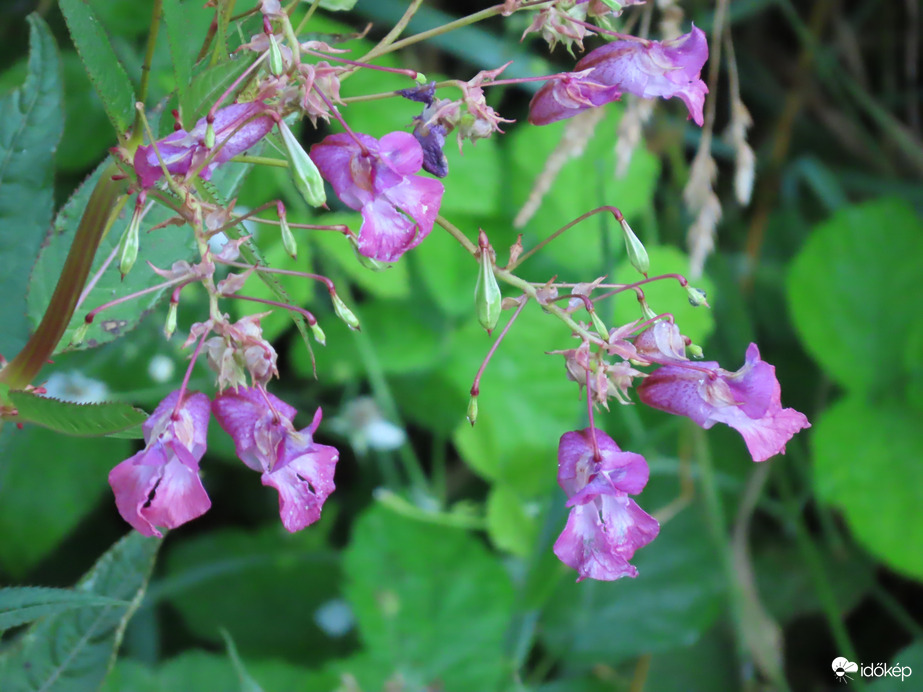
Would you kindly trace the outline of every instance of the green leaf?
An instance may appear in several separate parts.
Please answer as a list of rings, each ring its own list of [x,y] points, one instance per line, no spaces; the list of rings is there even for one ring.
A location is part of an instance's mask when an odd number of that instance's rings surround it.
[[[85,437],[103,436],[123,432],[130,428],[139,426],[149,417],[145,412],[123,403],[78,404],[35,395],[28,392],[10,392],[10,398],[18,412],[18,420],[35,424],[63,434]]]
[[[127,131],[133,123],[135,111],[134,105],[136,101],[133,86],[115,52],[107,34],[90,6],[83,0],[60,0],[59,5],[67,23],[70,34],[92,83],[102,101],[107,114],[117,134],[121,135]]]
[[[919,323],[923,314],[923,293],[920,289],[919,259],[923,254],[923,221],[907,203],[897,198],[882,198],[844,208],[816,228],[793,263],[787,282],[788,300],[795,325],[808,351],[841,386],[857,392],[885,391],[903,382],[905,373],[901,367],[904,347],[915,323]],[[870,367],[874,363],[889,363],[887,368]]]
[[[0,232],[0,323],[0,352],[10,361],[27,342],[30,329],[26,314],[26,290],[30,270],[49,224],[53,210],[53,155],[63,129],[63,117],[60,70],[54,40],[46,24],[38,15],[30,15],[30,54],[26,79],[23,86],[0,99]]]
[[[489,536],[496,547],[519,557],[525,558],[532,552],[538,535],[538,504],[523,499],[513,490],[500,483],[492,485],[487,502],[487,519]]]
[[[164,23],[169,44],[171,60],[180,103],[186,102],[192,79],[195,62],[200,51],[209,26],[215,15],[215,10],[193,0],[163,0],[162,7]],[[188,123],[194,123],[193,113],[188,113]],[[202,104],[195,104],[196,108]]]
[[[259,485],[258,478],[253,476],[253,494],[248,500],[276,514],[274,523],[258,531],[220,530],[176,544],[167,559],[166,581],[157,585],[157,592],[175,608],[191,632],[202,639],[217,644],[222,642],[220,628],[226,628],[243,656],[279,657],[302,663],[316,663],[333,654],[344,655],[355,642],[347,631],[333,638],[318,624],[318,609],[336,596],[338,585],[342,579],[335,556],[324,548],[319,526],[294,535],[288,534],[278,525],[278,500],[275,492]]]
[[[21,431],[7,425],[2,434],[8,445],[0,457],[0,531],[0,567],[13,577],[20,578],[59,545],[84,517],[97,507],[104,496],[112,504],[112,495],[106,481],[107,474],[114,465],[131,454],[131,446],[127,441],[107,438],[62,438],[43,429],[30,426]]]
[[[512,615],[513,588],[503,565],[483,547],[477,538],[466,531],[417,522],[378,506],[366,511],[355,524],[350,545],[345,552],[344,565],[349,580],[344,590],[354,609],[368,656],[392,671],[400,671],[408,688],[419,689],[438,682],[447,690],[497,690],[510,673],[503,653],[505,633]],[[366,683],[370,689],[382,689],[385,678]]]
[[[0,657],[0,677],[4,682],[4,692],[27,692],[52,689],[61,692],[90,692],[98,689],[113,661],[128,621],[140,603],[160,542],[133,532],[112,547],[81,580],[74,589],[78,592],[108,597],[129,602],[124,605],[84,607],[44,618],[18,639],[13,646]]]
[[[915,670],[918,677],[923,669],[923,642],[918,639],[894,655],[891,659],[890,667],[894,666],[907,667],[909,671],[904,671],[908,677],[902,677],[883,676],[872,680],[868,688],[872,692],[892,692],[906,687],[908,678]]]
[[[663,526],[660,535],[649,545],[638,551],[632,561],[638,568],[639,576],[635,579],[623,579],[612,582],[587,581],[577,584],[570,580],[563,584],[549,603],[542,640],[553,653],[566,659],[571,666],[591,667],[597,663],[609,665],[646,653],[654,653],[693,644],[718,616],[722,602],[722,582],[717,558],[710,544],[707,531],[691,512],[686,511]]]
[[[346,11],[352,9],[358,0],[321,0],[320,7],[326,10],[333,11]]]
[[[870,403],[853,394],[826,411],[814,423],[811,440],[814,452],[814,485],[818,498],[840,509],[853,533],[863,547],[896,571],[918,579],[923,578],[923,552],[908,547],[920,545],[923,540],[923,521],[918,508],[923,505],[923,466],[918,462],[923,456],[923,441],[919,433],[919,413],[909,409],[900,402],[887,400]]]
[[[0,635],[7,629],[31,622],[41,617],[54,615],[78,608],[123,605],[129,605],[126,602],[90,593],[71,590],[40,587],[11,587],[0,589]]]
[[[204,68],[194,76],[186,88],[180,91],[180,110],[184,127],[191,129],[197,121],[206,115],[209,110],[233,83],[238,78],[253,64],[258,56],[254,53],[248,52],[232,60]],[[228,96],[221,107],[232,104],[245,85],[241,82]]]

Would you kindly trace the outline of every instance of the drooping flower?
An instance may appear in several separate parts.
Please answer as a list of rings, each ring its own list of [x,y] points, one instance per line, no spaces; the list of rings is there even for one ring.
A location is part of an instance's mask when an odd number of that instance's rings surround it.
[[[207,396],[201,393],[188,393],[177,408],[180,391],[174,391],[161,402],[142,427],[146,445],[144,449],[116,466],[109,474],[109,482],[114,492],[118,511],[124,519],[143,535],[162,537],[157,526],[172,529],[205,513],[210,507],[211,503],[198,475],[200,461],[206,450],[206,436],[209,418],[210,404]]]
[[[347,133],[332,134],[311,148],[311,156],[324,178],[330,182],[340,200],[350,208],[361,211],[363,219],[358,238],[358,251],[363,255],[382,262],[393,262],[408,250],[418,245],[431,231],[438,212],[444,190],[442,183],[416,174],[423,164],[423,150],[413,135],[403,132],[392,132],[379,139],[358,133],[355,138]]]
[[[579,61],[572,73],[546,83],[531,100],[529,121],[534,124],[543,125],[571,117],[584,110],[617,100],[626,92],[645,98],[669,98],[677,96],[686,104],[690,117],[701,127],[704,121],[703,110],[707,87],[700,77],[701,70],[708,56],[707,41],[703,30],[693,27],[692,31],[675,39],[662,42],[649,40],[618,40],[595,49]]]
[[[268,107],[261,100],[246,103],[234,104],[216,111],[212,127],[215,137],[214,146],[209,148],[206,143],[208,124],[206,118],[201,118],[191,131],[179,130],[153,144],[138,147],[135,153],[133,163],[142,188],[150,188],[164,175],[157,152],[172,175],[184,175],[200,166],[216,148],[220,148],[214,157],[199,173],[199,177],[207,181],[216,167],[253,146],[273,128],[274,120],[266,114]]]
[[[639,571],[629,562],[636,550],[652,541],[659,532],[659,523],[639,507],[629,496],[640,493],[648,481],[649,470],[642,455],[622,451],[608,435],[596,428],[595,433],[600,458],[596,459],[593,441],[594,429],[588,429],[565,433],[560,440],[558,454],[558,481],[568,498],[567,506],[571,509],[565,528],[554,545],[554,553],[565,564],[577,570],[579,581],[588,578],[611,581],[625,576],[636,577]]]
[[[333,478],[339,452],[333,447],[314,443],[313,436],[321,420],[321,410],[318,409],[310,426],[298,431],[292,423],[296,410],[261,387],[239,387],[236,391],[231,388],[216,396],[212,404],[212,411],[223,429],[233,438],[238,457],[249,467],[262,473],[262,484],[276,489],[279,494],[280,515],[284,528],[294,533],[320,519],[323,504],[335,487]]]
[[[775,367],[761,360],[758,347],[751,343],[746,352],[746,362],[738,372],[725,371],[715,362],[697,362],[686,365],[666,365],[652,372],[637,389],[641,401],[653,407],[673,414],[686,416],[705,429],[711,428],[716,422],[724,423],[740,432],[754,461],[763,461],[776,454],[785,452],[785,445],[797,431],[811,426],[805,415],[793,409],[781,407],[781,389],[775,374]]]

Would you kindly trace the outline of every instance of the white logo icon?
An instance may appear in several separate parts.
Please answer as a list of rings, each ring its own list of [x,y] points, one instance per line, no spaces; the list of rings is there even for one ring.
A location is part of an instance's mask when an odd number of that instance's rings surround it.
[[[848,661],[845,657],[838,657],[832,661],[832,668],[839,682],[845,683],[853,678],[846,673],[857,673],[859,668],[856,663]]]

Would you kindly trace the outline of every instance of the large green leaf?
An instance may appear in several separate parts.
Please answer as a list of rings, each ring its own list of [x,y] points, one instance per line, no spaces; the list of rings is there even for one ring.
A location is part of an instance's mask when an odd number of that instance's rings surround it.
[[[345,553],[345,569],[349,580],[344,590],[355,611],[368,657],[381,662],[383,669],[400,674],[409,690],[437,685],[447,690],[497,690],[508,676],[510,665],[503,654],[506,632],[512,613],[513,590],[509,577],[499,560],[486,551],[479,539],[462,530],[421,523],[396,514],[379,506],[368,510],[354,526],[351,542]],[[370,689],[382,689],[385,678],[362,683]]]
[[[0,99],[0,295],[4,296],[0,304],[0,354],[11,360],[26,342],[30,330],[26,314],[25,298],[29,272],[50,221],[53,208],[53,154],[61,135],[63,124],[60,71],[54,40],[46,24],[35,14],[29,17],[31,49],[26,80],[23,86]]]
[[[26,392],[10,392],[10,399],[18,411],[18,419],[23,422],[29,422],[63,434],[86,437],[101,436],[124,432],[131,428],[136,428],[138,432],[137,437],[141,437],[139,426],[148,418],[145,412],[123,403],[79,404],[39,396]]]
[[[903,383],[905,376],[903,366],[905,345],[914,329],[923,319],[923,293],[920,289],[920,259],[923,255],[923,219],[905,202],[897,198],[883,198],[844,208],[815,229],[792,266],[787,283],[789,304],[795,324],[808,351],[841,386],[858,392],[885,391]]]
[[[5,630],[28,623],[45,616],[54,615],[78,608],[123,605],[129,605],[125,602],[91,593],[64,589],[37,587],[11,587],[0,589],[0,635]]]
[[[563,584],[549,603],[542,639],[550,650],[573,666],[590,667],[597,663],[610,665],[642,654],[659,652],[693,644],[718,616],[722,600],[722,583],[718,561],[705,528],[690,511],[686,510],[664,525],[659,536],[649,545],[638,551],[632,561],[638,567],[639,577],[611,582],[588,581],[577,584],[570,580]]]
[[[13,646],[0,657],[0,678],[4,683],[4,692],[28,692],[53,689],[57,692],[91,692],[98,689],[113,661],[127,623],[141,601],[160,541],[133,532],[113,546],[80,581],[75,588],[78,592],[103,596],[129,602],[123,605],[84,607],[44,618],[22,635]]]
[[[209,26],[216,10],[194,0],[164,0],[162,6],[164,23],[169,44],[171,60],[180,103],[184,103],[192,82],[193,71],[196,59],[202,47]],[[186,124],[195,123],[194,113],[189,113]],[[197,109],[202,103],[195,104]]]
[[[0,458],[0,536],[0,566],[10,575],[20,578],[53,550],[100,501],[107,494],[112,516],[116,516],[111,494],[106,481],[109,470],[132,453],[130,445],[126,440],[106,438],[65,438],[40,428],[30,426],[21,431],[7,425],[3,435],[8,445]]]
[[[895,571],[923,580],[923,553],[913,547],[923,544],[923,517],[918,510],[923,504],[923,467],[919,463],[923,455],[923,439],[920,435],[920,414],[897,401],[879,401],[871,404],[852,394],[825,412],[816,422],[811,440],[814,452],[814,487],[820,499],[837,507],[842,511],[850,528],[862,545]]]
[[[60,0],[59,4],[66,21],[73,41],[93,85],[100,97],[110,121],[116,131],[120,135],[129,129],[134,119],[136,99],[133,86],[115,52],[107,34],[92,9],[85,0]]]

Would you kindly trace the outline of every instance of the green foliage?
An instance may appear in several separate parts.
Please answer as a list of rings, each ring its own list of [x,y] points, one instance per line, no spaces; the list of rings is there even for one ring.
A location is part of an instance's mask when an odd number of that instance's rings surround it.
[[[127,602],[91,593],[42,587],[10,587],[0,589],[0,634],[13,627],[29,623],[41,617],[52,616],[77,608],[106,607],[128,605]]]
[[[512,586],[505,570],[470,533],[416,522],[378,507],[366,511],[355,524],[352,541],[345,553],[346,594],[354,610],[366,652],[391,674],[398,672],[408,685],[415,688],[441,681],[446,689],[494,691],[509,674],[509,664],[503,653],[504,629],[511,615]],[[358,678],[364,688],[380,689],[385,678]]]
[[[62,692],[96,691],[112,663],[128,621],[140,603],[160,541],[133,532],[109,549],[75,587],[77,592],[127,601],[124,605],[91,605],[47,616],[34,625],[11,648],[0,655],[0,678],[9,692],[23,692],[53,689]]]
[[[25,297],[30,267],[39,248],[53,211],[53,154],[60,138],[63,126],[60,70],[54,40],[46,24],[36,15],[29,17],[31,48],[26,79],[23,86],[0,98],[0,239],[0,324],[0,353],[11,360],[26,342],[29,326],[25,314]]]
[[[116,132],[120,135],[126,132],[134,120],[136,99],[133,87],[125,70],[114,51],[108,35],[88,3],[84,0],[61,0],[60,6],[68,25],[71,37],[93,85],[102,101],[108,117]]]
[[[636,579],[613,582],[587,582],[576,584],[571,581],[573,572],[569,571],[567,582],[562,584],[548,604],[543,641],[558,657],[566,657],[570,664],[588,668],[598,663],[612,664],[644,653],[659,652],[693,644],[713,623],[721,608],[724,590],[715,555],[705,528],[691,512],[686,511],[664,525],[655,541],[638,552],[632,561],[640,573]],[[675,580],[678,574],[684,575],[681,581]]]
[[[39,425],[55,432],[77,436],[90,436],[113,435],[121,437],[142,437],[140,426],[147,418],[147,413],[122,403],[78,404],[38,396],[27,392],[10,392],[10,400],[17,409],[19,420]]]
[[[0,472],[4,481],[0,486],[0,533],[4,538],[0,543],[0,566],[8,573],[19,579],[59,545],[90,512],[105,494],[111,499],[111,492],[105,481],[109,470],[119,461],[128,457],[132,453],[128,441],[108,438],[81,438],[63,437],[43,429],[29,427],[19,432],[11,427],[2,436],[8,438],[6,450],[0,459]]]

